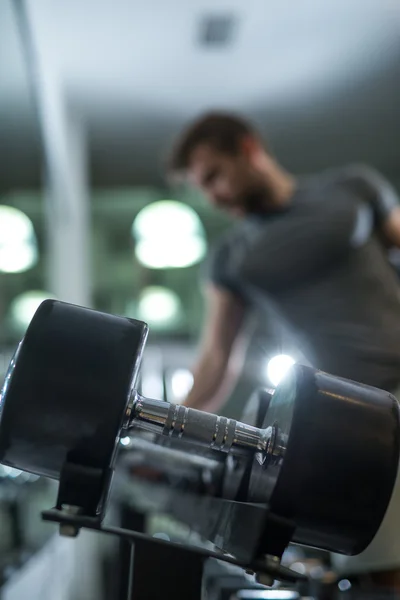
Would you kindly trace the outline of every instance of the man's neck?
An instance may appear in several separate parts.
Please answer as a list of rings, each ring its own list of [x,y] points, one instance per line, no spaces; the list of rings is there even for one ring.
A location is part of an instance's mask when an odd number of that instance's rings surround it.
[[[266,156],[262,166],[262,170],[266,185],[270,191],[269,206],[273,206],[278,209],[283,208],[289,204],[294,193],[297,187],[297,183],[296,179],[268,156]]]
[[[274,197],[274,205],[278,208],[283,208],[288,205],[289,205],[296,189],[297,185],[296,179],[288,174],[283,174],[283,176],[280,180],[276,182]]]

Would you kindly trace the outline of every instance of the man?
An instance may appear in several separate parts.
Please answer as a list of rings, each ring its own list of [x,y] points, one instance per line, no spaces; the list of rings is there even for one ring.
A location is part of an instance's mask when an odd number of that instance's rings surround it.
[[[189,407],[206,408],[216,398],[227,373],[232,350],[249,308],[273,301],[298,334],[304,354],[315,367],[336,375],[356,380],[396,393],[400,391],[400,290],[397,276],[388,261],[388,246],[400,246],[400,210],[394,189],[378,173],[365,167],[349,167],[298,180],[280,166],[264,146],[255,129],[240,117],[216,112],[200,118],[183,133],[172,154],[171,167],[174,172],[182,173],[203,192],[211,204],[237,218],[238,223],[218,244],[209,260],[207,291],[207,317],[199,358],[194,369],[194,383],[185,403]],[[343,566],[355,572],[394,569],[400,566],[400,513],[389,509],[382,537],[378,536],[361,558],[347,561]]]

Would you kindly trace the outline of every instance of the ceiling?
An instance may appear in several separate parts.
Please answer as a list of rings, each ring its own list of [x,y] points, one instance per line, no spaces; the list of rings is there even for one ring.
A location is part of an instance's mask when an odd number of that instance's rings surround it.
[[[70,105],[82,114],[87,126],[91,163],[91,175],[94,186],[107,186],[158,183],[162,182],[162,160],[173,137],[186,120],[209,108],[221,107],[239,110],[254,119],[280,159],[297,173],[354,160],[371,162],[390,175],[396,176],[398,168],[397,138],[400,128],[400,3],[396,0],[303,0],[297,3],[290,0],[154,0],[141,4],[127,0],[25,0],[37,51],[59,82]],[[11,0],[0,2],[0,188],[36,186],[41,178],[38,129],[29,92],[27,69]]]

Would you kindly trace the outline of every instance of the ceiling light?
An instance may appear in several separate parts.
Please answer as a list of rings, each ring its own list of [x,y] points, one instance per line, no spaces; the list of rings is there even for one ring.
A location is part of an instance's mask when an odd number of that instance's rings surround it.
[[[170,289],[159,286],[151,286],[144,289],[141,293],[136,304],[135,317],[136,318],[144,321],[154,328],[163,328],[175,325],[179,322],[181,311],[181,304],[177,295]]]
[[[161,200],[148,205],[139,212],[134,221],[132,228],[132,232],[136,238],[149,239],[168,238],[175,235],[182,235],[186,237],[203,233],[203,227],[200,219],[196,212],[188,205],[174,200]]]
[[[49,298],[54,298],[53,295],[41,290],[32,290],[21,294],[14,299],[11,304],[10,309],[11,318],[14,326],[20,331],[24,332],[28,326],[39,305],[45,300]]]
[[[138,259],[144,266],[155,269],[176,268],[183,268],[191,266],[199,262],[205,256],[206,250],[206,243],[204,239],[200,237],[184,238],[172,237],[167,240],[140,240],[136,246],[136,255]]]
[[[0,244],[12,244],[16,242],[31,242],[34,235],[34,230],[32,222],[26,214],[20,210],[11,206],[0,205]]]
[[[188,205],[172,200],[164,200],[150,204],[140,211],[132,224],[132,233],[136,243],[135,251],[138,259],[144,266],[155,269],[176,268],[182,268],[197,264],[206,254],[206,243],[203,226],[197,213]]]
[[[36,244],[24,242],[19,243],[17,242],[11,244],[3,245],[0,240],[0,271],[7,273],[17,273],[24,272],[33,267],[36,263],[38,259],[38,254]]]
[[[38,255],[36,238],[32,222],[26,214],[14,207],[1,205],[0,208],[0,271],[7,273],[11,273],[24,272],[33,266],[37,261]]]

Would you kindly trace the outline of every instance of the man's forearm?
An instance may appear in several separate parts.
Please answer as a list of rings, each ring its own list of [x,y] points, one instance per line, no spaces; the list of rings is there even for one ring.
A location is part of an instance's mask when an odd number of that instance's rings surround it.
[[[193,372],[194,380],[192,388],[185,401],[185,405],[192,408],[201,409],[205,407],[209,403],[213,402],[223,386],[226,374],[227,366],[227,361],[222,359],[217,359],[214,357],[204,357],[197,365]]]
[[[194,381],[193,386],[185,401],[185,405],[194,408],[213,412],[220,410],[232,392],[243,369],[247,350],[256,321],[249,319],[237,337],[233,346],[227,353],[225,348],[219,352],[214,348],[209,351],[202,351],[201,357],[193,371]]]
[[[382,231],[384,235],[384,238],[387,244],[395,247],[400,248],[400,206],[396,206],[392,211],[383,223],[382,226]]]

